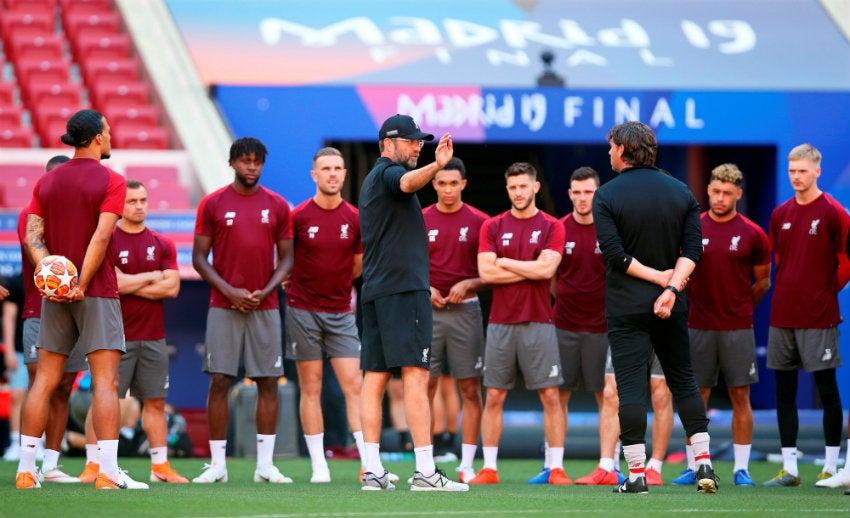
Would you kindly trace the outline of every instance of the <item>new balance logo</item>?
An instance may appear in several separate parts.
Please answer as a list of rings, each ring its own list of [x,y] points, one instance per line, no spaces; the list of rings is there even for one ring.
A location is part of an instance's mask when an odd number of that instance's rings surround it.
[[[439,234],[439,229],[433,229],[428,232],[429,243],[430,242],[436,242],[436,240]]]
[[[319,226],[309,226],[307,232],[308,232],[308,236],[310,239],[314,239],[319,230]]]
[[[513,237],[513,233],[507,232],[509,233],[504,233],[501,237],[502,242],[502,246],[508,246],[510,245],[510,241]]]
[[[790,222],[786,222],[782,224],[781,229],[783,230],[787,230],[791,229],[791,224]]]
[[[560,370],[558,365],[552,365],[550,371],[548,375],[549,378],[554,378],[558,377],[559,373],[559,369]]]

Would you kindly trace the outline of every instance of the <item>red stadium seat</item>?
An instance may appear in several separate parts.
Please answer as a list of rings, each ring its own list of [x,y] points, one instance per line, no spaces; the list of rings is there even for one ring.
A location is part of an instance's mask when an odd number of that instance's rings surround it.
[[[157,110],[152,106],[144,106],[140,105],[134,106],[111,105],[107,104],[101,111],[109,122],[110,126],[125,128],[146,128],[157,127],[159,124],[158,119],[159,119]]]
[[[84,70],[83,73],[86,84],[92,86],[103,79],[126,82],[139,80],[139,61],[135,58],[128,58],[124,59],[90,59],[82,64]]]
[[[116,127],[111,132],[113,147],[117,149],[169,149],[169,138],[168,133],[164,128],[134,129],[132,128],[124,129]]]
[[[170,166],[136,166],[128,165],[125,170],[125,175],[128,180],[132,179],[140,181],[150,190],[160,190],[176,188],[184,189],[179,185],[178,178],[178,171],[176,167]]]
[[[118,106],[144,106],[149,104],[149,88],[145,83],[139,82],[113,82],[107,78],[98,82],[94,85],[90,85],[89,94],[96,109],[100,109],[107,106],[117,107]]]
[[[55,60],[39,59],[19,59],[15,64],[15,69],[21,89],[26,89],[28,85],[35,83],[68,83],[70,80],[70,62],[64,59]]]
[[[21,127],[23,122],[23,111],[21,107],[13,104],[3,105],[5,104],[0,104],[0,130],[4,129],[17,128]]]
[[[173,186],[166,188],[148,188],[148,197],[150,207],[156,210],[184,210],[191,209],[192,207],[188,190],[181,186]]]
[[[0,148],[29,148],[33,147],[33,137],[34,135],[32,129],[27,127],[20,127],[0,130]]]
[[[51,10],[55,9],[57,3],[56,0],[4,0],[6,8],[11,11],[20,9],[35,10]]]
[[[44,104],[68,106],[82,104],[82,88],[80,84],[74,83],[32,83],[26,89],[22,90],[24,101],[28,106],[34,110],[38,109]]]
[[[13,103],[15,99],[15,84],[7,82],[0,81],[0,104],[8,105]]]
[[[84,34],[88,36],[97,35],[111,35],[118,34],[120,30],[120,16],[114,12],[96,13],[72,12],[63,13],[63,21],[65,32],[72,41]]]
[[[87,106],[79,104],[63,105],[59,104],[55,105],[46,104],[38,107],[33,114],[34,123],[37,131],[46,131],[52,124],[66,124],[71,115]]]
[[[48,123],[45,127],[39,128],[38,133],[40,140],[40,147],[45,148],[55,148],[66,147],[61,141],[61,137],[66,131],[67,121],[54,120]]]
[[[36,182],[44,172],[44,165],[28,164],[2,164],[0,167],[0,176],[4,190],[2,205],[8,207],[23,207],[28,203],[32,195],[33,189]]]
[[[40,10],[15,11],[11,10],[7,11],[0,11],[0,34],[2,34],[4,43],[9,44],[14,37],[20,38],[53,35],[55,27],[55,19],[52,11],[38,9]]]
[[[60,4],[63,12],[69,12],[78,13],[82,12],[89,13],[103,13],[112,11],[112,0],[60,0]]]
[[[82,34],[77,38],[71,41],[71,47],[78,62],[85,62],[91,59],[124,59],[131,56],[131,42],[130,37],[126,34],[102,35],[92,35]]]
[[[12,61],[17,61],[21,59],[60,59],[64,58],[65,38],[54,34],[41,36],[33,36],[25,34],[12,34],[10,37],[8,54]]]

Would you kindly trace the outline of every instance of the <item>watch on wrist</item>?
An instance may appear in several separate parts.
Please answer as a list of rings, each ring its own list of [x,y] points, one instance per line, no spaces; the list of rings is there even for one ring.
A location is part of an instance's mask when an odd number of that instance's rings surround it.
[[[677,295],[679,294],[679,290],[674,286],[673,285],[669,285],[665,287],[666,290],[670,290],[671,291],[675,294]]]

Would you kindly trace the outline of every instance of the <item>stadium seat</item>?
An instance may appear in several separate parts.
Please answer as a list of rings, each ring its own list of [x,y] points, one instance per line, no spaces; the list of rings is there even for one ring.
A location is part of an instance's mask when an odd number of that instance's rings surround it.
[[[84,34],[88,36],[98,36],[119,34],[120,28],[120,19],[118,14],[114,12],[98,13],[71,12],[63,12],[63,25],[66,33],[71,40],[75,40],[80,36]]]
[[[25,90],[30,84],[37,83],[68,83],[70,80],[70,71],[71,67],[70,62],[64,59],[32,59],[27,58],[19,59],[15,64],[15,70],[20,86]]]
[[[4,129],[17,128],[21,127],[23,122],[23,111],[20,106],[12,104],[0,104],[0,130]]]
[[[66,131],[67,121],[52,120],[44,127],[38,129],[39,143],[40,147],[45,148],[55,148],[66,147],[61,141],[61,137]]]
[[[134,179],[140,181],[149,189],[155,189],[159,190],[177,188],[183,188],[178,181],[178,171],[176,167],[170,166],[154,166],[128,165],[125,170],[125,175],[127,179]]]
[[[33,147],[33,137],[34,135],[32,129],[28,127],[20,127],[0,130],[0,148],[29,148]]]
[[[109,122],[110,126],[124,128],[149,128],[158,126],[158,111],[152,106],[133,106],[111,105],[107,104],[101,111]]]
[[[48,10],[37,9],[15,11],[13,10],[4,11],[0,11],[0,33],[2,33],[4,43],[8,45],[12,41],[13,37],[22,38],[27,37],[32,38],[38,36],[48,36],[54,34],[55,20],[53,13]]]
[[[38,107],[33,114],[33,119],[36,130],[40,132],[46,131],[54,124],[66,124],[68,120],[73,114],[87,106],[79,104],[63,105],[59,104],[53,105],[47,104]]]
[[[11,11],[22,9],[31,10],[50,10],[55,9],[57,3],[56,0],[4,0],[5,5],[8,10]]]
[[[130,37],[126,34],[102,35],[88,35],[84,33],[71,41],[72,50],[77,61],[84,63],[90,59],[124,59],[131,56],[131,42]]]
[[[115,127],[111,132],[113,148],[122,149],[169,149],[169,137],[167,131],[162,127],[144,129],[124,128]]]
[[[40,165],[28,164],[6,164],[0,166],[0,176],[3,180],[3,190],[2,205],[6,207],[15,208],[24,207],[31,199],[34,186],[37,180],[44,172],[44,167]]]
[[[167,210],[184,210],[191,209],[192,207],[188,190],[184,187],[180,186],[172,186],[167,188],[148,189],[148,193],[149,205],[152,209],[160,211]]]
[[[112,0],[59,0],[63,12],[78,13],[104,13],[112,11]]]
[[[41,107],[43,103],[54,105],[58,105],[69,106],[82,104],[82,88],[80,84],[76,83],[49,83],[32,83],[26,89],[22,89],[22,95],[27,106],[35,110]]]
[[[149,88],[145,83],[137,81],[133,82],[114,82],[108,78],[105,78],[92,85],[89,85],[89,89],[90,97],[95,108],[99,109],[109,106],[144,106],[149,104]]]
[[[21,59],[60,59],[64,58],[65,39],[61,36],[55,34],[40,36],[33,36],[25,34],[16,33],[10,35],[9,48],[8,56],[13,61],[17,61]]]
[[[15,84],[8,82],[0,81],[0,103],[5,105],[12,104],[15,100]]]
[[[127,58],[123,59],[90,59],[82,63],[84,80],[87,85],[92,86],[102,79],[108,79],[112,81],[121,81],[126,82],[139,80],[139,61],[135,58]]]

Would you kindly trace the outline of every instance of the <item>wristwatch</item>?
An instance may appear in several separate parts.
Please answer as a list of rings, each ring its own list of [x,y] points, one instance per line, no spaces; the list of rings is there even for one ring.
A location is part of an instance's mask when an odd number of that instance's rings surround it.
[[[664,289],[672,291],[673,293],[677,295],[679,294],[679,290],[674,286],[673,285],[669,285]]]

